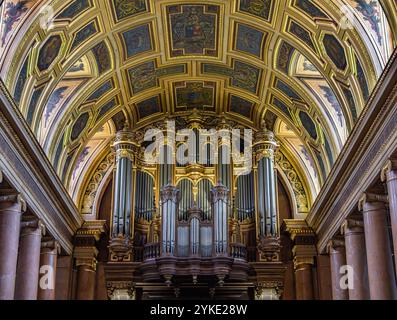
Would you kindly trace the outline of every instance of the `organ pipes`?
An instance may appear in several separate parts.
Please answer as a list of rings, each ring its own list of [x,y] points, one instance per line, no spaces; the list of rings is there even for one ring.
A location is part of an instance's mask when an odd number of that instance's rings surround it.
[[[134,228],[133,223],[134,193],[136,178],[136,161],[139,150],[139,146],[135,141],[135,136],[126,125],[123,130],[118,132],[113,143],[112,148],[115,152],[116,156],[116,167],[114,175],[113,209],[112,216],[110,248],[111,261],[125,261],[130,259],[132,243],[131,237]]]
[[[228,221],[229,215],[228,211],[229,205],[229,189],[219,182],[211,191],[211,198],[213,214],[213,219],[214,245],[215,255],[227,255],[228,251]]]
[[[162,230],[162,236],[161,243],[162,255],[169,255],[173,256],[175,252],[176,238],[176,226],[178,210],[178,207],[180,199],[180,190],[170,184],[162,187],[160,194],[160,198]]]
[[[268,237],[273,236],[277,236],[277,217],[276,194],[276,185],[274,165],[274,153],[277,148],[277,144],[273,133],[264,127],[263,131],[258,132],[253,146],[255,155],[255,160],[257,167],[256,175],[257,199],[257,205],[259,229],[259,235]]]

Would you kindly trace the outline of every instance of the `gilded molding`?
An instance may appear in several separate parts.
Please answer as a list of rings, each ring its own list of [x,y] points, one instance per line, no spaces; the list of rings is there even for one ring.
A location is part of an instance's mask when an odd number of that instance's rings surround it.
[[[218,182],[218,184],[211,189],[210,196],[210,202],[213,204],[219,201],[228,202],[229,202],[229,199],[230,193],[229,189],[220,182]]]
[[[86,266],[88,267],[94,271],[96,271],[97,260],[96,258],[99,252],[98,251],[95,247],[89,246],[91,247],[77,247],[75,248],[73,256],[76,260],[76,267],[82,266]]]
[[[297,208],[298,212],[303,213],[307,213],[309,210],[309,203],[306,191],[302,182],[297,172],[293,166],[287,158],[282,152],[281,150],[277,150],[275,154],[275,161],[276,163],[284,173],[288,179],[294,193],[295,199],[297,204]]]
[[[115,162],[115,158],[113,154],[109,153],[102,161],[98,166],[96,170],[92,175],[91,179],[86,188],[83,198],[81,208],[81,214],[92,214],[93,207],[99,187],[104,178],[109,170],[114,166]]]
[[[91,236],[96,240],[94,241],[99,241],[100,238],[102,234],[103,234],[107,231],[106,222],[105,220],[89,220],[85,221],[81,228],[76,232],[76,237],[83,236]]]

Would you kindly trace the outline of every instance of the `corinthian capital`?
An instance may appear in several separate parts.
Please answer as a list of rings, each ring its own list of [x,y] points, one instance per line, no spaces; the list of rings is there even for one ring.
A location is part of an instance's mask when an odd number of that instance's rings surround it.
[[[168,201],[171,201],[175,203],[179,202],[181,196],[180,194],[180,190],[174,186],[170,184],[168,184],[161,188],[160,195],[161,202],[164,203]]]
[[[229,191],[227,187],[225,186],[220,182],[218,182],[218,184],[212,188],[211,193],[211,203],[215,203],[220,200],[226,202],[228,201],[229,193]]]

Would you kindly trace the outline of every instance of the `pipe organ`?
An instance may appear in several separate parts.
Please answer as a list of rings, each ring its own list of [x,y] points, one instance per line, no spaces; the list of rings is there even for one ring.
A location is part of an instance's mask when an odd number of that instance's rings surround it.
[[[190,280],[192,285],[203,283],[220,288],[224,286],[250,282],[253,275],[266,279],[268,272],[272,278],[276,269],[283,274],[284,268],[279,260],[279,233],[277,219],[276,175],[274,167],[274,151],[277,145],[273,134],[265,129],[256,134],[253,146],[254,163],[252,171],[244,175],[236,176],[233,170],[234,165],[232,154],[227,148],[227,139],[218,139],[216,148],[208,143],[204,144],[195,142],[196,149],[188,164],[177,163],[177,151],[169,144],[161,147],[162,161],[158,164],[145,164],[141,150],[137,146],[136,136],[127,129],[118,133],[113,146],[117,159],[114,173],[113,220],[109,249],[112,267],[124,263],[133,263],[141,276],[144,283],[163,283],[168,287],[177,286]],[[226,130],[227,126],[223,122],[220,130]],[[195,134],[199,132],[196,123]],[[204,162],[198,160],[204,158]]]

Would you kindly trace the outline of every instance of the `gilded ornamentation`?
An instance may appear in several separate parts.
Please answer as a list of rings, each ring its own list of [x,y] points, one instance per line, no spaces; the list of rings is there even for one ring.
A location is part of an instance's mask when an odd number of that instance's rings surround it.
[[[161,203],[164,203],[168,201],[173,201],[171,202],[177,203],[180,201],[181,193],[180,195],[180,190],[174,186],[170,184],[166,185],[167,186],[162,187],[160,194]]]
[[[110,300],[135,300],[135,290],[134,285],[132,281],[107,281],[107,290],[108,296]]]
[[[229,200],[230,192],[226,186],[224,186],[221,182],[217,182],[219,183],[214,187],[212,188],[211,193],[211,203],[215,203],[219,201],[228,202],[229,202]]]
[[[298,212],[303,213],[307,213],[309,210],[309,203],[307,195],[304,187],[298,174],[292,165],[282,152],[283,151],[279,150],[275,153],[275,161],[280,168],[284,173],[288,179],[292,188],[294,192],[295,197],[298,209]]]
[[[131,240],[127,237],[123,235],[119,235],[119,236],[112,238],[109,245],[110,259],[113,262],[131,262],[132,260],[132,251],[133,249]]]
[[[99,165],[96,170],[92,176],[90,181],[85,191],[82,202],[81,213],[84,214],[93,214],[92,210],[97,193],[99,187],[105,176],[109,170],[109,169],[113,167],[115,163],[115,158],[113,154],[109,153]]]
[[[267,236],[262,236],[258,239],[257,248],[260,255],[261,261],[270,262],[279,262],[280,260],[280,254],[282,246],[281,245],[281,241],[279,237]]]
[[[277,149],[278,145],[273,132],[267,129],[264,120],[261,125],[263,129],[257,132],[255,136],[255,140],[253,144],[253,149],[255,156],[256,163],[258,162],[263,158],[267,158],[274,159],[274,153]]]

